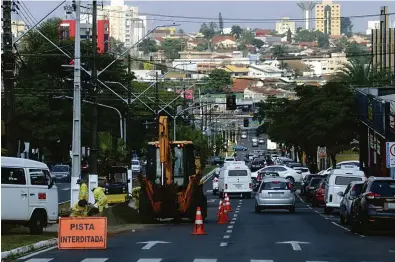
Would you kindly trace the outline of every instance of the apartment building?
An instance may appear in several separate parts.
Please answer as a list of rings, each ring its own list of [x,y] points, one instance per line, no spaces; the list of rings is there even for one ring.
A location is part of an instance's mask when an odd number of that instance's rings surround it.
[[[280,34],[285,34],[289,31],[287,30],[291,30],[291,31],[293,35],[296,31],[296,22],[292,21],[291,21],[289,17],[283,17],[282,20],[276,22],[276,32]]]
[[[372,63],[375,68],[376,66],[381,70],[387,69],[395,74],[395,28],[390,28],[389,14],[387,5],[380,8],[380,24],[378,29],[373,29],[371,34],[372,38]]]
[[[379,29],[380,29],[380,20],[376,20],[374,21],[368,21],[368,27],[367,25],[366,35],[370,35],[372,34],[372,30]],[[389,28],[395,28],[395,21],[390,21],[389,24]]]
[[[97,45],[99,53],[108,52],[109,48],[109,38],[110,30],[109,32],[110,25],[108,20],[97,20]],[[74,38],[76,35],[76,20],[62,20],[59,26],[58,31],[60,39],[65,39]],[[92,39],[92,23],[80,23],[80,35],[81,39]]]
[[[24,21],[20,20],[12,20],[11,23],[11,29],[13,37],[13,38],[17,38],[23,34],[26,30],[25,29],[25,25]]]
[[[340,4],[335,4],[330,0],[324,0],[321,4],[317,4],[315,8],[315,29],[329,35],[337,36],[341,35],[341,11]]]
[[[138,7],[125,5],[123,0],[111,0],[111,4],[108,6],[104,6],[103,9],[98,11],[98,15],[103,17],[110,21],[110,36],[124,43],[125,47],[131,47],[140,39],[146,34],[147,30],[147,20],[145,16],[138,16]]]
[[[329,56],[325,57],[307,57],[302,59],[302,62],[309,66],[312,71],[313,71],[314,75],[320,76],[325,75],[331,75],[339,71],[348,61],[345,53],[333,53]]]

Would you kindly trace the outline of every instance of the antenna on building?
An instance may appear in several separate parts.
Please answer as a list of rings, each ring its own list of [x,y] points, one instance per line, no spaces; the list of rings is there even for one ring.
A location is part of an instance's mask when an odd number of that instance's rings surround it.
[[[302,9],[303,13],[303,19],[305,23],[305,28],[306,30],[310,30],[310,26],[312,17],[312,11],[317,3],[315,3],[311,1],[300,1],[300,2],[296,4]]]

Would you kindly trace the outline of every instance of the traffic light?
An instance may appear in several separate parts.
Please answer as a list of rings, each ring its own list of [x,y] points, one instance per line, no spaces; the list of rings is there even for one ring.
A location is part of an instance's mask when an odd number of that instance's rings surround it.
[[[237,109],[236,102],[236,95],[227,94],[226,97],[226,110],[235,110]]]
[[[244,120],[244,127],[249,127],[249,120],[250,119],[246,118]]]

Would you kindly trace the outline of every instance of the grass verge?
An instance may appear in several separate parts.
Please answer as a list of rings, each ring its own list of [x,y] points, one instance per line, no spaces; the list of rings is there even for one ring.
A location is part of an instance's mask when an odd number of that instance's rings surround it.
[[[209,173],[209,172],[213,170],[216,166],[212,165],[209,165],[205,166],[205,167],[202,172],[204,176],[205,175]]]
[[[28,228],[22,227],[17,227],[10,230],[6,233],[2,233],[1,238],[1,247],[2,251],[7,251],[20,247],[34,244],[41,241],[50,239],[57,238],[58,234],[57,232],[43,232],[43,234],[39,235],[30,235],[29,230]]]

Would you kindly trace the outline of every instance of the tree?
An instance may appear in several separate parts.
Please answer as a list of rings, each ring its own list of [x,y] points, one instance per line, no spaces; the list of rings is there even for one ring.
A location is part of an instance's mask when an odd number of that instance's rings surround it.
[[[203,87],[203,91],[206,93],[221,93],[227,87],[231,85],[231,78],[230,73],[222,69],[215,69],[208,75],[210,76],[206,79],[206,83]]]
[[[315,33],[308,30],[301,30],[296,34],[295,39],[295,41],[298,42],[311,42],[316,41],[316,35]]]
[[[255,38],[255,35],[252,31],[248,30],[244,30],[241,34],[241,35],[238,40],[240,45],[248,45],[252,44]]]
[[[174,59],[178,59],[179,57],[179,53],[182,49],[183,45],[185,44],[183,39],[164,39],[166,40],[162,43],[161,47],[164,51],[165,57],[172,60]]]
[[[126,46],[125,48],[124,43],[112,37],[110,37],[109,53],[112,53],[118,55],[122,53],[126,50]]]
[[[104,175],[108,174],[112,166],[123,164],[129,164],[127,160],[127,153],[126,146],[122,138],[114,138],[111,133],[105,132],[98,132],[99,150],[99,154],[100,166],[101,174]]]
[[[208,25],[205,23],[202,24],[200,29],[199,32],[203,34],[205,38],[205,39],[210,40],[215,35],[216,29],[216,24],[212,22],[211,21]]]
[[[185,33],[183,29],[181,27],[178,31],[179,34],[183,35]]]
[[[208,42],[204,42],[199,44],[198,45],[195,49],[197,50],[195,51],[205,51],[209,49],[209,47]]]
[[[17,71],[17,80],[15,88],[15,121],[17,125],[17,138],[23,141],[29,141],[32,148],[39,148],[41,153],[45,150],[51,153],[55,158],[60,156],[57,152],[61,151],[67,156],[71,146],[72,118],[72,100],[62,98],[66,96],[73,97],[73,85],[69,79],[73,73],[73,69],[65,68],[61,65],[69,64],[71,60],[35,31],[31,31],[21,40],[22,42],[18,49],[23,61]],[[81,76],[82,98],[82,136],[83,146],[90,146],[90,137],[91,105],[84,103],[85,100],[90,98],[90,77],[83,71]],[[59,40],[58,26],[61,20],[55,17],[44,22],[37,29],[66,53],[73,57],[74,51],[74,39]],[[100,81],[115,81],[124,83],[129,79],[133,79],[133,73],[129,78],[123,61],[119,60],[100,75]],[[108,119],[118,119],[116,113],[107,109],[99,112],[99,129],[115,130],[119,135],[119,121],[108,121]],[[92,61],[91,56],[92,45],[90,41],[81,40],[81,63],[85,69],[90,70]],[[103,53],[97,55],[96,63],[99,71],[115,59],[115,55]],[[103,91],[99,97],[99,102],[103,102],[102,98],[110,96],[109,92],[101,86],[98,87]],[[126,93],[121,87],[113,87],[114,91],[126,97]],[[114,105],[119,108],[120,102],[112,97]],[[112,104],[106,100],[105,104]],[[62,158],[57,158],[58,162]]]
[[[358,60],[358,63],[368,64],[371,63],[371,53],[369,49],[365,46],[357,43],[355,42],[350,42],[352,43],[348,43],[345,49],[345,52],[349,60]]]
[[[292,33],[290,29],[290,27],[287,32],[287,42],[290,43],[292,42]]]
[[[223,34],[223,30],[224,26],[223,20],[221,12],[219,12],[219,22],[218,26],[219,24],[220,33]]]
[[[284,45],[275,45],[275,47],[274,45],[272,49],[271,52],[272,50],[272,55],[274,58],[278,58],[286,56],[286,55],[288,52],[288,47],[287,47]]]
[[[143,52],[145,54],[153,53],[158,51],[158,46],[157,48],[156,41],[154,39],[150,38],[144,38],[139,45],[139,50]]]
[[[329,36],[319,31],[316,31],[316,37],[318,45],[321,48],[329,48]]]
[[[343,34],[347,36],[347,37],[351,37],[352,35],[353,24],[352,23],[349,17],[342,17],[340,22],[341,24],[341,34]]]
[[[260,49],[264,44],[264,42],[262,40],[254,38],[251,43],[253,45],[257,48]]]
[[[235,36],[237,40],[238,39],[239,39],[243,31],[243,29],[238,25],[233,25],[231,29],[231,34]]]

